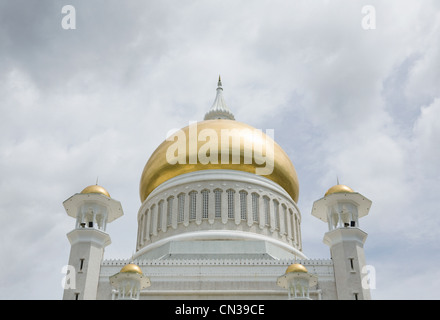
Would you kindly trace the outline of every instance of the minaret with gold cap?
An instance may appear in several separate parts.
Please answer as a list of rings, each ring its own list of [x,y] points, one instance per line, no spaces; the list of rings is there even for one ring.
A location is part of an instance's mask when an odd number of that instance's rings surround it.
[[[111,198],[107,190],[99,185],[91,185],[64,201],[63,205],[68,215],[76,219],[76,224],[74,229],[67,234],[71,247],[69,262],[65,279],[63,300],[96,300],[98,285],[101,264],[105,247],[111,243],[110,237],[106,230],[107,223],[111,222],[123,215],[123,211],[120,202]]]
[[[372,202],[361,194],[354,191],[349,187],[338,183],[338,184],[332,187],[325,193],[324,197],[314,202],[312,210],[312,215],[327,223],[329,230],[324,236],[323,242],[329,246],[333,263],[337,296],[338,300],[367,300],[371,299],[370,291],[363,278],[367,276],[365,268],[366,264],[364,250],[363,246],[368,234],[359,228],[359,218],[368,215]]]

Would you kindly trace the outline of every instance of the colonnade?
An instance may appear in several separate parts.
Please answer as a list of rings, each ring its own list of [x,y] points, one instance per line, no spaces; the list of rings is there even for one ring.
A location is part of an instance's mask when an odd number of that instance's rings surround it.
[[[173,194],[168,193],[161,197],[149,202],[141,211],[138,217],[138,238],[137,245],[138,249],[149,243],[153,242],[159,237],[171,229],[176,229],[182,226],[187,227],[194,224],[199,225],[205,224],[212,225],[219,223],[226,224],[232,221],[243,230],[256,226],[253,230],[268,230],[271,234],[275,233],[285,241],[299,249],[301,245],[300,224],[300,216],[297,210],[287,201],[283,201],[280,197],[276,197],[273,193],[257,191],[252,191],[236,188],[226,188],[217,187],[213,188],[204,188],[200,190],[178,191]]]

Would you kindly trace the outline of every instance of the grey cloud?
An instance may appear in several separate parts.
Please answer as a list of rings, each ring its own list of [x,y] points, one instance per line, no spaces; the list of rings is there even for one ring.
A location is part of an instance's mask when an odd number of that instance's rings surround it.
[[[261,129],[275,129],[275,138],[291,157],[298,172],[301,187],[299,204],[303,217],[302,231],[307,256],[320,258],[330,254],[321,241],[326,227],[310,215],[311,204],[336,182],[336,177],[373,200],[372,212],[362,222],[369,234],[370,249],[367,254],[381,272],[392,275],[391,269],[407,260],[407,252],[394,256],[395,264],[381,261],[380,243],[413,244],[416,251],[423,247],[420,228],[411,237],[416,212],[430,219],[432,227],[439,224],[434,214],[436,182],[430,175],[437,167],[435,121],[438,107],[436,96],[438,28],[434,20],[435,2],[372,2],[378,10],[378,29],[369,31],[362,30],[360,24],[362,3],[338,1],[329,3],[258,1],[251,6],[244,2],[230,1],[201,2],[79,1],[69,1],[77,10],[77,30],[61,29],[61,3],[57,1],[1,1],[0,6],[0,85],[0,175],[0,213],[3,228],[1,246],[2,268],[11,277],[0,280],[14,298],[61,298],[61,267],[67,262],[69,246],[65,235],[73,226],[73,221],[63,212],[62,201],[98,179],[122,204],[126,215],[109,228],[113,244],[106,249],[106,257],[125,258],[132,254],[136,232],[136,215],[140,204],[138,190],[140,174],[149,156],[164,139],[169,129],[188,125],[188,120],[201,120],[214,99],[217,76],[222,75],[225,100],[238,119]],[[391,287],[377,293],[380,298],[401,290],[397,280],[384,282]],[[21,282],[24,261],[35,264],[34,270]],[[48,289],[25,291],[26,283]],[[16,248],[7,247],[5,238],[15,242]],[[431,244],[438,235],[431,226]],[[41,272],[50,271],[42,284]],[[417,174],[407,176],[412,168],[417,168]],[[388,225],[393,221],[399,221],[392,229]]]

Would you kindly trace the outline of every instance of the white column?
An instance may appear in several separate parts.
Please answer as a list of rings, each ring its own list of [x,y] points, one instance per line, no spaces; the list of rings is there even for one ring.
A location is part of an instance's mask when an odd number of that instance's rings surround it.
[[[168,214],[169,206],[169,198],[165,199],[164,210],[164,232],[166,232],[168,228],[168,224],[170,223]]]
[[[226,224],[228,220],[228,208],[229,210],[228,203],[228,193],[227,191],[223,191],[221,194],[221,219],[223,224]]]
[[[196,224],[199,225],[201,224],[202,220],[203,209],[204,203],[204,193],[202,192],[203,190],[200,192],[198,192],[197,196],[196,215]],[[209,193],[208,196],[209,198]]]
[[[299,231],[298,224],[298,219],[295,211],[293,214],[294,219],[294,223],[293,227],[295,231],[294,237],[294,241],[295,241],[297,247],[299,248],[299,234],[298,229]]]
[[[287,208],[287,223],[286,221],[287,229],[287,237],[289,242],[291,242],[293,241],[292,224],[292,216],[291,212],[292,212],[290,208]]]
[[[253,212],[252,199],[252,194],[249,192],[248,192],[246,197],[247,201],[247,223],[249,227],[253,224],[253,217],[252,210]]]
[[[92,221],[94,229],[96,224],[97,225],[96,217],[96,213],[98,209],[96,208],[94,208],[92,212]]]
[[[146,213],[146,219],[145,224],[146,222],[145,228],[145,232],[144,236],[145,240],[150,240],[150,234],[151,214],[151,210],[147,210]]]
[[[259,225],[260,229],[263,229],[265,226],[265,202],[264,197],[260,195],[258,199],[259,203]]]
[[[163,220],[161,210],[161,201],[157,202],[157,226],[157,233],[158,233],[162,231],[162,222]],[[163,211],[163,206],[162,209]]]
[[[271,231],[275,231],[275,230],[279,229],[279,225],[280,221],[279,216],[279,202],[276,200],[271,200],[272,206],[273,208],[270,221],[271,225]]]
[[[292,235],[292,240],[294,244],[294,246],[296,246],[298,245],[297,240],[297,235],[296,222],[296,218],[295,214],[291,209],[290,212],[291,221]]]
[[[152,206],[151,213],[151,234],[155,236],[157,236],[158,222],[158,207],[156,204]]]
[[[332,217],[331,210],[328,206],[327,209],[327,217],[328,229],[329,231],[333,229],[332,221]]]
[[[209,198],[208,215],[208,220],[210,224],[213,224],[215,219],[215,208],[216,204],[215,199],[215,194],[214,190],[210,190],[209,194]]]
[[[301,232],[300,224],[300,220],[299,215],[297,218],[297,237],[298,249],[302,249]],[[298,214],[299,213],[295,213],[295,215],[298,215]]]
[[[172,211],[172,227],[175,229],[177,229],[178,222],[178,213],[179,215],[178,208],[178,196],[176,196],[173,198]]]
[[[279,217],[280,215],[279,223],[280,221],[279,229],[280,235],[284,237],[286,236],[286,223],[287,209],[285,205],[283,204],[281,205],[279,205]]]
[[[108,214],[107,210],[105,210],[103,216],[103,231],[107,230],[106,229],[106,227],[108,220]]]
[[[142,231],[143,219],[143,215],[141,215],[140,220],[138,222],[138,240],[137,238],[138,247],[139,249],[142,245],[142,235],[143,237]]]
[[[238,225],[241,223],[241,205],[240,192],[236,191],[235,190],[233,197],[234,195],[234,212],[235,224]]]
[[[183,196],[184,202],[184,219],[183,223],[186,227],[187,226],[189,225],[189,221],[190,203],[190,197],[189,193],[185,193],[184,198]]]
[[[148,209],[143,213],[142,222],[142,243],[145,244],[147,240],[148,239],[149,239],[148,235],[148,231],[147,226],[148,228],[147,218],[149,213],[149,209]]]

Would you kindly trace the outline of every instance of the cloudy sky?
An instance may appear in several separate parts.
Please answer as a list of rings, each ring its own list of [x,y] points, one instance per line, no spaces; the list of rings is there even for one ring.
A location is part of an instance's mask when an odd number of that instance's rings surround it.
[[[310,215],[312,205],[338,180],[374,201],[369,215],[361,220],[361,228],[369,234],[365,247],[367,263],[374,267],[377,282],[371,296],[376,299],[439,299],[440,275],[439,203],[440,153],[440,3],[434,0],[356,1],[228,1],[163,0],[155,1],[0,0],[0,299],[62,299],[62,267],[67,264],[70,248],[66,235],[75,225],[65,212],[61,202],[98,180],[122,204],[125,215],[107,227],[113,242],[105,251],[105,258],[129,258],[134,252],[137,228],[136,216],[140,205],[139,180],[145,163],[170,129],[184,127],[191,121],[202,119],[214,100],[218,74],[222,76],[225,100],[237,119],[260,129],[274,129],[275,140],[285,149],[296,167],[300,183],[299,207],[301,211],[304,252],[309,258],[330,258],[329,249],[321,242],[328,226]],[[71,4],[75,9],[75,29],[64,29],[62,7]]]

